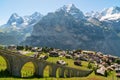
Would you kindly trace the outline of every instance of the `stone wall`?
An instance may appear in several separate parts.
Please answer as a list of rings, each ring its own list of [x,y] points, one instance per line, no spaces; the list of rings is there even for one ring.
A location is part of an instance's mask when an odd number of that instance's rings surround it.
[[[60,65],[53,63],[42,60],[31,58],[27,56],[22,55],[17,53],[5,50],[0,50],[0,56],[2,56],[5,60],[7,63],[7,70],[14,76],[21,77],[21,70],[24,65],[29,62],[32,62],[34,64],[35,70],[35,75],[39,77],[43,77],[43,73],[46,66],[50,66],[49,76],[52,77],[56,77],[57,71],[59,68],[60,70],[59,77],[84,77],[89,75],[92,71],[90,70],[81,70],[65,66]]]

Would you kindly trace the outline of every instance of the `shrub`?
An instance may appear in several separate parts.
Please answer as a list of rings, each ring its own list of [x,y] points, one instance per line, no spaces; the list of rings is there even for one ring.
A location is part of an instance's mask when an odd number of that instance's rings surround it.
[[[116,63],[120,64],[120,59],[119,58],[115,60],[115,64]]]
[[[109,76],[108,75],[108,71],[106,70],[104,74],[105,77]]]
[[[89,61],[88,66],[89,67],[87,68],[92,69],[92,65]]]
[[[24,46],[17,46],[17,50],[23,50],[24,48]]]
[[[5,48],[1,45],[0,44],[0,49],[4,49]]]

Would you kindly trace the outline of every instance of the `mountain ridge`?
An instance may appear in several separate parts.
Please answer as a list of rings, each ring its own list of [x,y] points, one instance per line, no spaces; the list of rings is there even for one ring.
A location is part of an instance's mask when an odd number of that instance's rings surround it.
[[[77,19],[79,18],[74,17],[74,15],[70,14],[67,10],[67,8],[65,8],[66,10],[59,10],[55,12],[51,13],[50,13],[45,16],[34,26],[33,31],[31,36],[27,38],[23,44],[25,43],[25,45],[40,46],[44,46],[57,48],[64,49],[77,49],[79,48],[87,50],[101,51],[101,52],[113,54],[111,53],[117,53],[114,55],[119,55],[119,49],[118,49],[120,46],[116,43],[119,43],[120,42],[120,38],[117,34],[116,31],[113,26],[109,26],[108,22],[104,21],[100,21],[100,19],[92,17],[85,17],[83,14],[84,20],[83,18]],[[116,48],[115,46],[114,48],[114,44],[118,47]],[[65,7],[64,5],[63,7]],[[81,15],[80,13],[79,15]],[[112,25],[112,22],[111,23]]]
[[[16,13],[11,14],[10,18],[8,19],[7,23],[1,26],[0,25],[1,35],[0,37],[3,38],[0,42],[1,44],[6,45],[14,44],[18,45],[21,41],[25,40],[27,36],[30,36],[34,25],[41,19],[43,15],[42,15],[38,12],[33,13],[32,15],[26,16],[20,16]],[[3,42],[6,40],[6,43]],[[8,44],[7,42],[8,40]],[[5,37],[2,37],[3,36]],[[12,38],[13,37],[15,38]]]
[[[31,35],[26,38],[26,40],[22,41],[21,45],[40,46],[45,46],[57,48],[64,49],[77,49],[79,48],[89,50],[100,51],[106,53],[114,54],[120,56],[119,54],[120,46],[118,43],[120,43],[120,29],[119,24],[120,26],[120,20],[119,18],[111,19],[104,19],[102,20],[100,19],[104,17],[109,14],[108,13],[104,14],[104,16],[102,12],[92,12],[92,14],[85,14],[80,10],[77,8],[76,8],[74,4],[69,4],[71,5],[65,5],[54,12],[49,13],[41,18],[41,19],[34,24],[33,27],[31,34]],[[119,12],[115,13],[112,13],[112,9],[110,15],[119,14]],[[29,33],[29,30],[28,31]],[[24,36],[24,33],[23,34]]]

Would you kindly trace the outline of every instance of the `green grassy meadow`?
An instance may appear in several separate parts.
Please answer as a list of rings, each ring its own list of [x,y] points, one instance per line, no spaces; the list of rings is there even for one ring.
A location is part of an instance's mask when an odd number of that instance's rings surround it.
[[[21,71],[22,76],[23,78],[16,78],[7,76],[8,77],[2,76],[0,76],[0,80],[31,80],[29,79],[36,80],[120,80],[119,78],[115,77],[115,71],[112,71],[108,77],[101,76],[97,75],[94,74],[94,72],[88,76],[86,77],[81,77],[77,78],[79,77],[67,78],[53,78],[49,77],[48,73],[49,75],[49,66],[46,67],[44,71],[44,78],[36,78],[32,77],[34,73],[34,65],[30,62],[28,63],[26,63],[23,67]],[[47,60],[47,61],[56,63],[57,60],[61,59],[67,62],[69,67],[73,67],[74,68],[88,70],[87,66],[88,64],[88,62],[82,61],[82,66],[75,66],[72,59],[67,59],[63,57],[59,58],[61,57],[49,57]],[[0,72],[2,70],[3,71],[7,68],[6,65],[6,63],[4,59],[0,56]],[[27,77],[29,78],[25,78],[23,77]]]

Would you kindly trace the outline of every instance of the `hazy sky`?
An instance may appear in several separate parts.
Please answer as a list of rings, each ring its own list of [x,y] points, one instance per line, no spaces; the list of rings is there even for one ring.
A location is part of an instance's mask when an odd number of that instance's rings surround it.
[[[53,12],[60,7],[62,7],[64,5],[73,3],[75,6],[85,13],[86,12],[93,11],[91,10],[98,11],[99,11],[103,9],[104,8],[113,7],[111,6],[116,6],[120,7],[120,0],[0,0],[0,25],[6,23],[12,13],[16,13],[21,16],[28,15],[29,15],[35,12],[35,11],[40,12],[40,13],[45,15],[46,14],[49,12]]]

